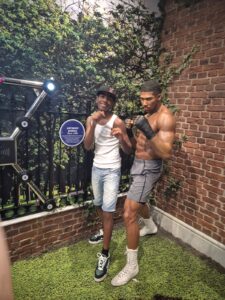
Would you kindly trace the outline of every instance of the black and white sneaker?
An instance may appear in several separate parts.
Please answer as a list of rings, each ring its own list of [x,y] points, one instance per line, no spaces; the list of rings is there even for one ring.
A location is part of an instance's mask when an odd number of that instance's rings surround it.
[[[101,229],[100,228],[99,232],[94,235],[90,237],[89,242],[91,244],[95,244],[99,243],[103,241],[103,230]]]
[[[98,261],[95,271],[95,276],[94,278],[96,282],[99,282],[103,280],[107,275],[109,264],[110,255],[108,255],[108,257],[101,253],[97,253]]]

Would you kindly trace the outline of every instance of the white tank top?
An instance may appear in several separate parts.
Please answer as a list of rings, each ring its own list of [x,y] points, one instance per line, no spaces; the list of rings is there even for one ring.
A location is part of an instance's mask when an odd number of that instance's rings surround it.
[[[117,117],[114,113],[109,121],[104,125],[101,125],[97,124],[95,128],[95,134],[94,132],[95,142],[95,154],[94,158],[93,165],[99,168],[120,168],[121,166],[121,159],[119,151],[119,140],[115,137],[111,135],[111,130],[113,127],[114,122]]]

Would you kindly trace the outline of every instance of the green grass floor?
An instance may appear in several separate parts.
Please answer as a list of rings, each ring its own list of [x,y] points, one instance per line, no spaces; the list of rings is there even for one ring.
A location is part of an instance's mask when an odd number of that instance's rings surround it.
[[[157,298],[156,295],[163,295],[169,297],[185,300],[225,300],[225,271],[209,260],[201,257],[166,234],[162,232],[152,237],[143,237],[140,242],[139,253],[139,261],[140,271],[135,280],[130,281],[127,285],[120,287],[114,287],[110,284],[111,280],[124,265],[126,257],[124,255],[126,244],[126,236],[123,228],[119,228],[114,231],[111,246],[111,262],[108,276],[100,283],[96,283],[93,278],[97,259],[96,254],[101,250],[102,244],[90,245],[86,240],[58,250],[47,253],[39,257],[14,263],[12,269],[15,300],[29,300],[52,299],[50,300],[109,299],[125,300],[132,299],[146,300],[157,299],[171,299],[169,298]]]

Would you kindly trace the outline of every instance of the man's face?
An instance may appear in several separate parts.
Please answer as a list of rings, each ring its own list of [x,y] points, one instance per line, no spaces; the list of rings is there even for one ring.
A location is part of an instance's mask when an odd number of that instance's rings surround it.
[[[96,100],[97,106],[100,111],[103,111],[107,112],[112,111],[114,104],[115,104],[114,101],[110,95],[106,93],[103,93],[98,95]]]
[[[140,94],[140,98],[141,104],[144,109],[145,112],[148,113],[153,113],[157,108],[161,98],[160,94],[157,95],[152,92],[141,92]]]

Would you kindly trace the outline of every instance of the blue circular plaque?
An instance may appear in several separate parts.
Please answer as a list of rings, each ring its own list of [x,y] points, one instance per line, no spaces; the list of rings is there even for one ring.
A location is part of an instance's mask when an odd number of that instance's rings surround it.
[[[66,145],[70,147],[74,147],[79,145],[83,140],[85,135],[85,130],[83,124],[79,121],[75,119],[69,119],[62,124],[59,131],[60,138],[62,142]]]

